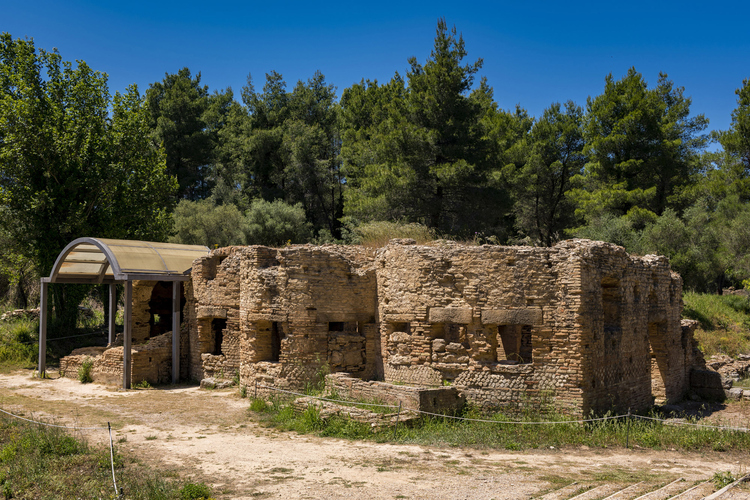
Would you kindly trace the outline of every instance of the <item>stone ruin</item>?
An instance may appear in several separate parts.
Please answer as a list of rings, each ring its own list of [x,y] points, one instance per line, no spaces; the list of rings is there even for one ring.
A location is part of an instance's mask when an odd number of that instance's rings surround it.
[[[369,394],[379,382],[431,388],[450,386],[461,397],[483,408],[540,406],[580,415],[606,411],[645,410],[654,404],[680,401],[692,389],[700,393],[699,385],[691,385],[691,373],[706,368],[693,337],[694,322],[682,322],[682,279],[670,269],[667,258],[651,255],[635,258],[613,244],[583,240],[566,240],[550,248],[473,246],[444,241],[419,246],[412,240],[393,240],[383,248],[298,245],[278,249],[260,246],[219,248],[194,262],[190,281],[184,283],[181,336],[181,379],[236,378],[252,392],[256,385],[298,390],[320,379],[326,372],[349,374],[361,394]],[[133,382],[168,383],[171,351],[169,285],[151,282],[135,282],[133,303],[134,319],[133,339],[134,349]],[[162,368],[135,368],[146,359]]]

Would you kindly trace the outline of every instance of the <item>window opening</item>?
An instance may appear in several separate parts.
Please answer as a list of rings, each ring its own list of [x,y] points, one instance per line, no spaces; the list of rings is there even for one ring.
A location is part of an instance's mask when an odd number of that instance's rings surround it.
[[[533,347],[532,340],[532,329],[531,325],[498,325],[497,358],[497,362],[506,362],[524,364],[532,362]]]
[[[278,362],[280,358],[281,348],[281,329],[278,322],[272,322],[271,329],[271,357],[270,361],[274,362]]]
[[[211,327],[214,337],[214,346],[212,354],[217,355],[222,354],[223,333],[227,326],[227,319],[216,318],[211,321]]]

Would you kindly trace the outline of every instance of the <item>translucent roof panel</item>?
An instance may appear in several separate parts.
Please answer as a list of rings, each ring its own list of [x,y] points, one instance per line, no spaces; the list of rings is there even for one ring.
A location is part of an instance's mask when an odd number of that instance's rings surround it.
[[[209,250],[206,246],[150,242],[143,241],[90,238],[79,238],[68,245],[60,254],[47,281],[52,282],[62,282],[97,283],[135,279],[163,279],[170,276],[176,278],[184,275],[192,266],[193,261],[208,254]]]

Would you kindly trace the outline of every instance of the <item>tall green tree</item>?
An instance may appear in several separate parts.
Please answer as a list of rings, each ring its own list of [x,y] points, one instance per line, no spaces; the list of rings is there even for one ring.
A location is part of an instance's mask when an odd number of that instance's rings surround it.
[[[352,88],[342,100],[344,111],[343,138],[360,137],[369,141],[360,147],[345,146],[342,150],[347,176],[348,191],[347,214],[359,218],[398,219],[424,223],[431,227],[450,234],[466,234],[490,227],[497,219],[495,208],[500,194],[488,181],[489,169],[488,148],[481,122],[484,112],[482,98],[470,93],[476,74],[482,65],[481,59],[471,63],[462,62],[467,55],[463,38],[454,28],[449,30],[444,19],[439,19],[433,50],[424,66],[414,58],[409,59],[408,86],[398,74],[388,85],[364,83]],[[359,105],[367,106],[362,110],[350,109]]]
[[[81,60],[75,65],[63,60],[56,51],[37,50],[32,41],[12,38],[8,33],[0,37],[0,200],[3,216],[0,224],[17,246],[19,253],[32,257],[41,275],[48,275],[60,251],[76,237],[91,236],[163,240],[170,230],[175,182],[167,173],[163,153],[148,142],[148,112],[135,86],[111,99],[107,86],[106,75],[93,70]],[[73,323],[77,304],[75,288],[66,286],[52,290],[58,314]]]
[[[519,169],[512,168],[508,172],[513,188],[514,211],[519,232],[530,236],[532,240],[549,247],[564,235],[564,230],[573,226],[574,222],[573,212],[575,208],[567,193],[572,187],[572,178],[580,174],[585,164],[583,130],[583,109],[569,100],[563,109],[559,103],[555,103],[544,111],[541,117],[533,126],[529,135],[526,161]]]
[[[615,81],[610,73],[606,79],[604,93],[588,100],[585,129],[586,153],[590,158],[583,180],[583,188],[575,193],[580,213],[585,217],[599,217],[606,211],[618,215],[625,215],[633,208],[659,215],[668,207],[683,209],[684,205],[681,195],[699,168],[699,154],[707,144],[707,136],[702,134],[709,121],[702,115],[690,116],[691,99],[685,96],[683,87],[675,87],[665,74],[660,74],[657,85],[650,89],[640,73],[632,67],[622,79]]]
[[[250,77],[242,92],[244,107],[235,106],[230,111],[227,127],[219,134],[222,142],[219,166],[217,201],[236,199],[246,208],[252,200],[261,199],[268,201],[280,200],[291,205],[300,205],[315,229],[340,237],[340,219],[343,213],[343,191],[345,186],[340,167],[339,153],[338,110],[334,86],[326,83],[323,73],[317,72],[307,82],[299,81],[290,93],[282,76],[276,72],[267,73],[263,92],[257,93]]]
[[[188,68],[183,68],[174,74],[166,74],[163,81],[152,83],[146,93],[146,97],[150,114],[150,125],[155,143],[163,147],[166,153],[168,173],[178,179],[179,186],[178,197],[194,200],[208,197],[211,191],[213,174],[212,167],[215,160],[219,130],[224,126],[233,98],[231,90],[210,94],[208,86],[202,85],[200,72],[193,77]]]

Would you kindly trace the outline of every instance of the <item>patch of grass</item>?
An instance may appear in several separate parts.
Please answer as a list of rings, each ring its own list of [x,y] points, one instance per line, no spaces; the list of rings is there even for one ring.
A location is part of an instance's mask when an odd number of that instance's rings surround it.
[[[204,483],[187,483],[180,491],[180,500],[202,500],[209,499],[211,493],[209,487]]]
[[[692,319],[699,321],[700,325],[695,334],[701,348],[705,355],[724,354],[734,358],[739,354],[750,352],[750,298],[741,296],[704,294],[686,292],[683,296],[684,305],[683,316]]]
[[[60,499],[67,498],[111,498],[113,486],[109,447],[91,447],[85,440],[67,434],[64,429],[28,423],[2,416],[0,420],[0,493],[6,498]],[[187,497],[181,496],[182,481],[167,478],[159,471],[142,465],[116,452],[114,461],[118,486],[122,488],[126,498],[146,500],[176,500]],[[188,498],[208,498],[210,490],[202,497],[193,496]]]
[[[398,238],[410,238],[415,240],[419,244],[430,242],[436,239],[437,235],[433,229],[418,223],[395,222],[385,221],[372,221],[348,229],[352,243],[360,244],[364,246],[378,248],[386,245],[391,239]]]
[[[720,489],[728,485],[737,480],[730,471],[720,471],[713,474],[712,481],[717,489]]]
[[[150,389],[154,387],[145,379],[132,387],[135,389]]]
[[[263,403],[265,411],[250,414],[261,422],[279,429],[346,439],[360,439],[381,442],[394,442],[433,446],[442,446],[508,450],[515,451],[553,447],[557,449],[586,446],[593,448],[624,448],[629,433],[629,446],[659,450],[672,449],[683,451],[711,452],[715,451],[750,452],[750,433],[746,433],[717,429],[667,425],[655,420],[632,419],[629,428],[625,419],[613,419],[579,424],[568,416],[552,413],[527,412],[520,414],[493,413],[487,415],[470,406],[461,416],[491,421],[483,422],[427,417],[409,425],[400,425],[395,429],[375,430],[368,424],[341,417],[321,419],[318,410],[312,407],[301,413],[295,413],[288,401],[278,399],[267,405]],[[542,425],[518,425],[510,421],[552,421],[561,423]]]

